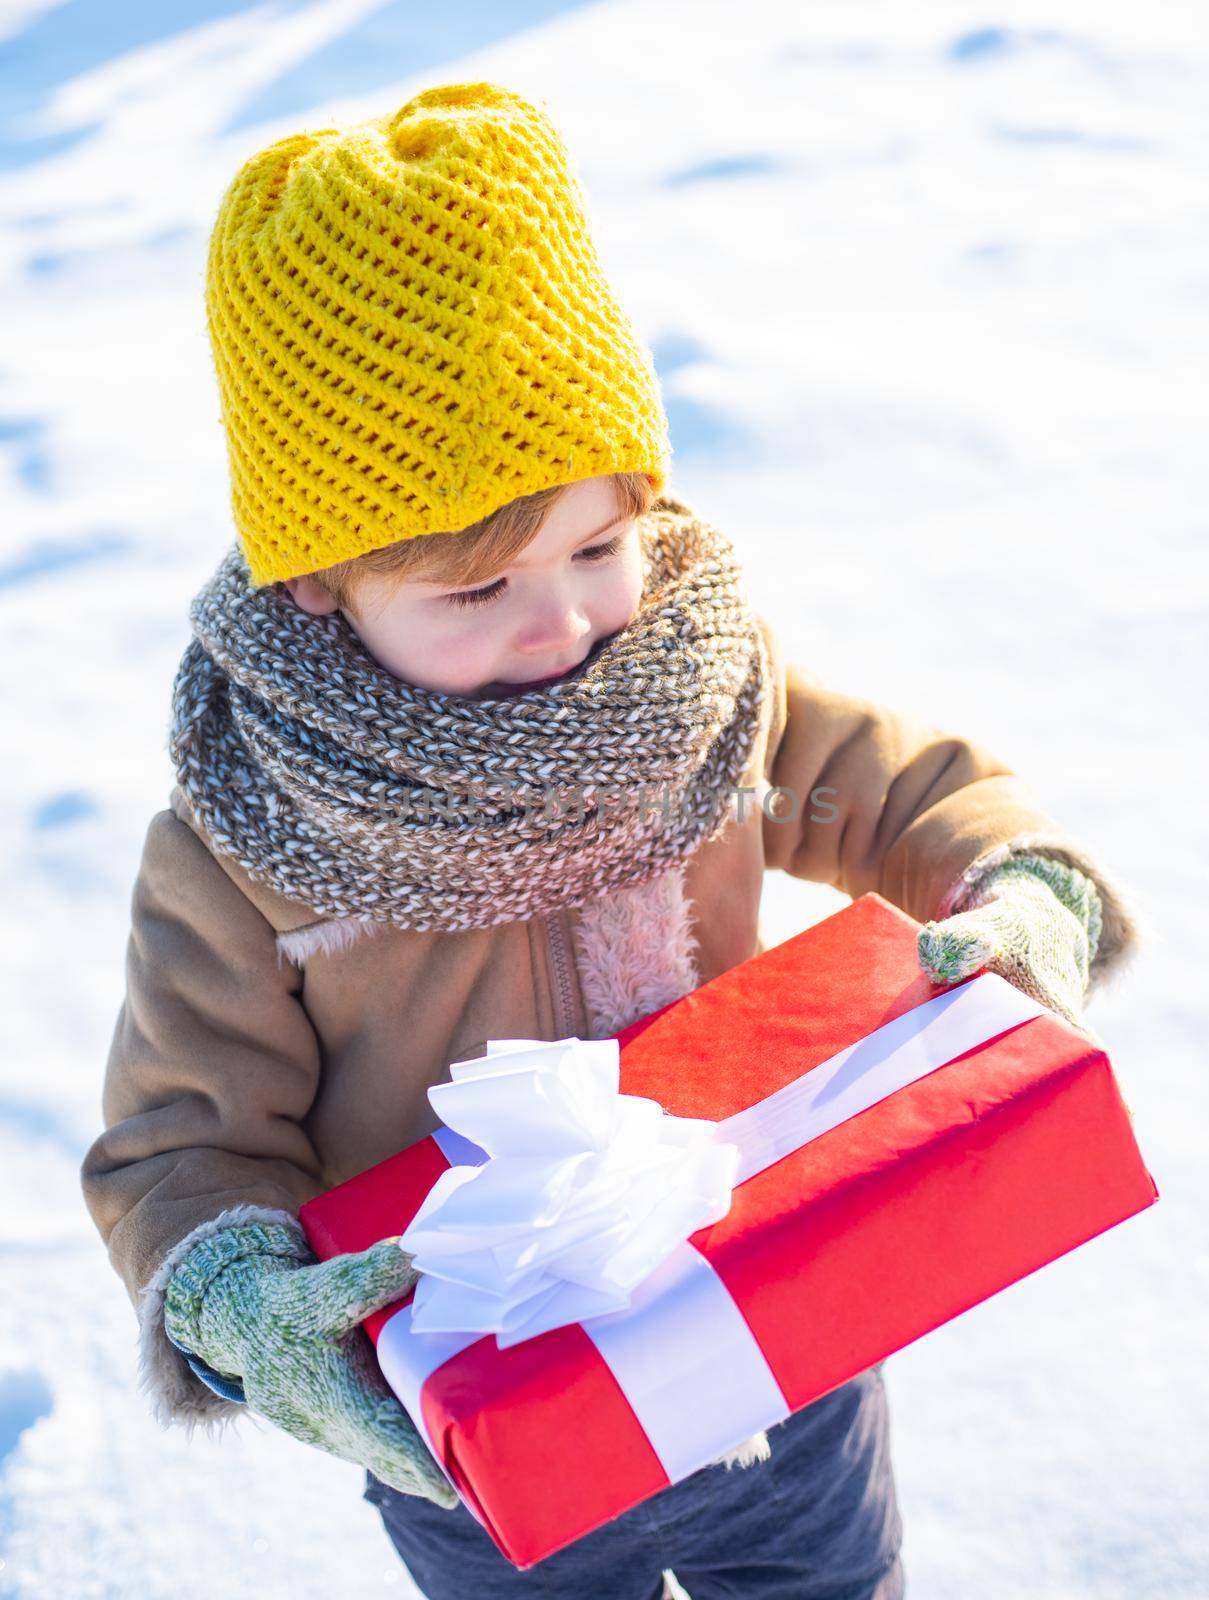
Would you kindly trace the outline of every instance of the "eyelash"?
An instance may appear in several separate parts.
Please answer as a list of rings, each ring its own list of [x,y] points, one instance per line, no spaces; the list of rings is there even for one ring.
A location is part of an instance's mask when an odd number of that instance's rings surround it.
[[[451,593],[444,597],[447,603],[458,607],[482,605],[489,603],[498,597],[507,581],[502,578],[483,589]],[[604,543],[586,548],[578,553],[581,558],[593,562],[607,559],[618,552],[624,535],[619,534]]]

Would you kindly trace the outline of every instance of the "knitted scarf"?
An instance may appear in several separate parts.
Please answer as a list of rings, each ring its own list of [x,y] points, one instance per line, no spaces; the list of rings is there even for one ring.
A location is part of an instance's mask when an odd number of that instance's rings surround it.
[[[301,611],[281,582],[255,589],[237,542],[190,605],[192,633],[174,681],[169,748],[179,783],[215,850],[233,857],[254,880],[325,915],[361,916],[409,929],[455,931],[491,926],[586,902],[615,886],[643,882],[721,833],[756,739],[769,668],[763,636],[745,595],[741,569],[728,539],[667,495],[638,520],[645,566],[642,596],[634,617],[568,679],[508,697],[481,700],[414,687],[378,665],[340,611],[320,618]]]

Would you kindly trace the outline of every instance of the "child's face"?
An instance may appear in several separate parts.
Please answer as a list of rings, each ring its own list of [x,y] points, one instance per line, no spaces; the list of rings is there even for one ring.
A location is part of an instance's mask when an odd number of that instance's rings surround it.
[[[619,517],[613,480],[607,476],[577,482],[561,497],[539,533],[513,563],[488,584],[459,590],[417,579],[391,580],[366,571],[357,594],[358,616],[342,613],[376,661],[394,675],[420,688],[477,699],[498,698],[577,668],[597,645],[626,627],[634,616],[643,592],[643,559],[636,519]],[[303,609],[318,616],[336,610],[336,601],[309,576],[286,580],[290,593]]]

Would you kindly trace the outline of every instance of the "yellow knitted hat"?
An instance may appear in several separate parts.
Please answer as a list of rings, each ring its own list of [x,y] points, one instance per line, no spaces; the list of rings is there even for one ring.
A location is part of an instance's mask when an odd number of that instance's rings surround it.
[[[255,586],[311,572],[409,537],[465,528],[520,496],[611,472],[647,472],[657,493],[665,486],[671,447],[653,359],[620,308],[603,275],[587,226],[584,195],[567,150],[544,112],[498,84],[484,82],[430,87],[390,115],[346,128],[303,132],[280,140],[245,161],[223,197],[209,247],[205,301],[227,436],[235,525]]]

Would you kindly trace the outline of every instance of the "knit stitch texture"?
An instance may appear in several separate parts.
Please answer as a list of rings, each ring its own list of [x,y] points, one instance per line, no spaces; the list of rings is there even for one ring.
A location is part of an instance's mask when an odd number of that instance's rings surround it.
[[[164,1293],[164,1317],[167,1334],[222,1374],[242,1379],[248,1407],[305,1443],[369,1469],[401,1492],[419,1494],[449,1507],[457,1497],[379,1370],[370,1340],[358,1325],[371,1312],[406,1296],[417,1277],[410,1257],[399,1249],[397,1235],[367,1249],[319,1262],[291,1229],[266,1222],[223,1228],[200,1241],[175,1268]]]
[[[1075,1025],[1084,1028],[1082,1013],[1091,965],[1100,942],[1103,914],[1099,896],[1092,880],[1067,862],[1037,854],[1020,854],[997,866],[980,884],[974,904],[958,914],[925,924],[918,937],[918,954],[924,970],[934,983],[957,983],[983,968],[994,971]]]
[[[589,229],[586,199],[568,151],[543,108],[498,84],[476,81],[429,88],[392,113],[354,126],[299,132],[277,141],[246,160],[222,200],[209,245],[206,290],[207,317],[227,437],[234,520],[254,585],[305,574],[415,535],[464,529],[515,499],[555,485],[617,472],[643,472],[662,491],[672,451],[652,354],[638,337],[605,278]]]

